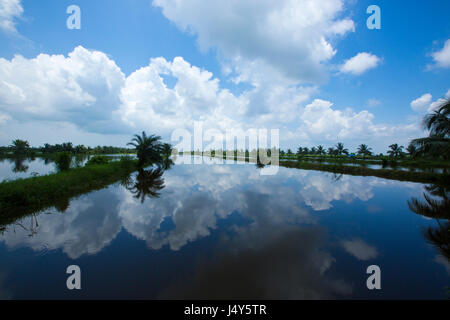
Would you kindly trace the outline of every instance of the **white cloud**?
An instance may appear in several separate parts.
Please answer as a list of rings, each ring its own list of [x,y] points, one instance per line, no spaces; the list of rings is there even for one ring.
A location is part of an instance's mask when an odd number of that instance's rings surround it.
[[[327,75],[323,67],[334,55],[336,51],[330,42],[331,38],[342,35],[355,30],[354,22],[348,18],[341,18],[344,9],[343,0],[284,0],[280,1],[262,0],[250,0],[210,1],[196,0],[192,1],[154,0],[153,5],[161,8],[164,15],[181,29],[197,36],[200,49],[217,48],[221,59],[227,64],[226,69],[233,70],[239,75],[250,71],[252,75],[262,69],[269,70],[281,76],[300,82],[316,82],[321,80]]]
[[[377,257],[378,256],[378,252],[376,248],[372,246],[367,244],[367,243],[360,239],[354,239],[352,240],[347,240],[341,241],[341,245],[345,250],[356,258],[360,260],[365,261],[373,259]]]
[[[210,72],[191,65],[180,56],[169,62],[163,58],[151,59],[149,64],[126,77],[115,63],[104,53],[77,46],[68,56],[41,54],[32,60],[17,55],[12,60],[0,59],[0,121],[7,124],[0,133],[1,143],[9,143],[20,130],[20,135],[38,137],[41,144],[44,137],[34,134],[40,123],[46,123],[44,127],[56,127],[47,122],[57,123],[68,129],[56,135],[63,137],[69,132],[80,139],[89,136],[82,133],[123,134],[114,141],[122,142],[124,136],[144,130],[158,133],[168,140],[173,130],[183,128],[192,129],[194,121],[203,121],[205,129],[215,128],[224,132],[228,129],[277,128],[281,129],[281,144],[297,145],[299,140],[306,142],[329,141],[333,143],[338,139],[372,139],[379,145],[381,137],[400,137],[406,141],[417,134],[413,125],[399,126],[374,124],[374,115],[364,110],[357,113],[350,109],[340,110],[333,109],[331,102],[318,99],[308,104],[317,87],[299,86],[280,78],[275,81],[263,81],[238,95],[222,87],[220,81]],[[103,141],[103,137],[95,136],[94,141]],[[166,78],[174,80],[168,87]],[[54,140],[53,134],[48,140]]]
[[[425,111],[429,113],[430,113],[437,109],[450,99],[450,88],[445,95],[444,98],[440,98],[435,101],[432,102],[432,95],[428,93],[423,95],[420,97],[411,102],[411,106],[414,111],[420,112]]]
[[[422,111],[427,110],[430,104],[432,99],[432,95],[429,93],[427,93],[412,101],[410,105],[411,105],[411,108],[415,111]]]
[[[79,46],[72,51],[68,56],[40,54],[36,58],[28,59],[21,56],[15,56],[11,61],[0,58],[0,112],[8,114],[14,119],[23,121],[32,120],[40,120],[69,121],[92,132],[118,132],[120,128],[112,117],[112,111],[119,108],[120,103],[119,94],[125,80],[124,75],[116,64],[103,53],[98,51],[91,51]]]
[[[450,39],[448,39],[445,43],[444,47],[439,51],[434,52],[430,55],[432,56],[435,63],[434,67],[446,68],[450,68]]]
[[[371,143],[374,148],[383,150],[386,147],[382,144],[384,140],[379,138],[394,137],[404,143],[419,132],[419,126],[415,124],[394,126],[373,123],[374,115],[366,110],[361,111],[357,113],[348,108],[344,110],[336,110],[332,108],[333,103],[320,99],[316,99],[306,106],[301,116],[302,124],[297,131],[297,135],[304,134],[307,140],[318,141],[328,141],[335,142],[339,140],[359,143],[363,140]]]
[[[350,73],[355,75],[359,75],[365,72],[378,66],[381,60],[375,55],[366,52],[362,52],[351,58],[345,61],[345,62],[340,68],[341,73]]]
[[[0,29],[8,33],[17,33],[15,19],[21,17],[23,12],[23,8],[21,4],[21,0],[0,0]]]
[[[372,98],[367,101],[367,106],[371,108],[374,107],[381,105],[382,103],[381,101],[377,99]]]

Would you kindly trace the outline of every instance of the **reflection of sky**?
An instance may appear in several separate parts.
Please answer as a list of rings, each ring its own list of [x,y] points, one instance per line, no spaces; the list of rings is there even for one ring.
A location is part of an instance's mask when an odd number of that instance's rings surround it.
[[[26,159],[22,162],[24,166],[28,167],[25,172],[14,172],[15,163],[14,159],[0,159],[0,182],[4,180],[10,179],[25,178],[31,177],[34,172],[40,175],[45,175],[55,171],[55,166],[51,163],[46,165],[44,158],[37,158],[33,160]]]
[[[30,248],[37,254],[43,251],[51,253],[62,251],[70,260],[110,261],[109,252],[118,246],[123,246],[123,253],[135,262],[131,268],[137,268],[140,258],[132,249],[140,242],[145,242],[148,254],[159,252],[184,260],[186,255],[198,257],[199,261],[177,262],[178,268],[190,274],[189,279],[180,276],[164,283],[154,295],[168,298],[191,297],[234,297],[237,291],[242,298],[326,298],[364,295],[365,269],[370,264],[383,262],[385,266],[395,267],[399,259],[408,259],[423,270],[437,265],[441,273],[446,275],[444,266],[427,246],[420,232],[420,226],[430,222],[409,212],[405,201],[412,196],[420,196],[423,186],[419,184],[389,181],[376,178],[347,176],[337,177],[328,173],[281,168],[276,176],[261,176],[254,165],[225,165],[215,166],[177,165],[163,174],[166,187],[162,190],[160,198],[147,199],[143,204],[124,188],[118,184],[73,200],[65,213],[43,214],[38,216],[38,233],[29,238],[29,231],[19,226],[10,226],[0,240],[9,251]],[[387,278],[395,281],[403,265],[397,265]],[[355,286],[355,276],[349,270],[361,274],[360,284]],[[123,231],[132,237],[125,242]],[[21,222],[27,228],[28,218]],[[216,291],[212,286],[215,282],[218,286]]]

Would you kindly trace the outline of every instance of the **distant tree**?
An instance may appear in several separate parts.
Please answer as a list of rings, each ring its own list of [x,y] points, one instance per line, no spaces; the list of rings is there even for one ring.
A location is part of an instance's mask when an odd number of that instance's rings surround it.
[[[415,145],[411,143],[410,143],[406,149],[406,150],[411,157],[414,157],[416,155],[417,149]]]
[[[391,149],[386,152],[392,157],[400,157],[404,155],[403,149],[404,147],[397,144],[393,144],[388,147]]]
[[[24,154],[28,152],[30,147],[29,141],[17,139],[13,141],[12,140],[12,145],[9,147],[13,148],[13,152],[16,154]]]
[[[362,155],[363,157],[372,155],[371,148],[370,148],[365,144],[361,144],[358,148],[357,153],[358,155]]]
[[[320,144],[317,148],[317,154],[321,155],[326,153],[324,147],[321,145]]]
[[[334,148],[330,147],[329,147],[327,151],[328,155],[335,155],[336,154],[336,150]]]
[[[314,155],[317,154],[317,149],[314,147],[312,147],[310,151],[310,153]]]
[[[344,148],[344,147],[343,143],[337,143],[336,148],[335,146],[337,153],[337,155],[341,155],[346,154],[347,156],[349,152],[348,149]]]

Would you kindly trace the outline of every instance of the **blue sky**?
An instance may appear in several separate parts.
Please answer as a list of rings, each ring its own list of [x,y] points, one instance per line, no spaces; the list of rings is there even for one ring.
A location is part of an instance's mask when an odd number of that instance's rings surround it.
[[[124,146],[132,134],[143,130],[161,135],[168,141],[176,129],[192,130],[194,121],[203,121],[205,128],[213,128],[225,133],[225,129],[279,128],[281,148],[319,145],[331,146],[341,141],[351,149],[365,142],[377,152],[384,152],[391,143],[405,144],[424,133],[420,126],[420,118],[435,107],[438,99],[450,96],[450,24],[448,17],[450,2],[442,0],[426,1],[301,0],[295,1],[214,1],[132,0],[60,1],[0,0],[0,136],[0,145],[7,145],[15,138],[27,139],[34,145],[72,141],[77,144]],[[374,4],[381,8],[381,30],[370,30],[366,27],[367,7]],[[74,4],[81,8],[81,30],[68,30],[66,7]]]

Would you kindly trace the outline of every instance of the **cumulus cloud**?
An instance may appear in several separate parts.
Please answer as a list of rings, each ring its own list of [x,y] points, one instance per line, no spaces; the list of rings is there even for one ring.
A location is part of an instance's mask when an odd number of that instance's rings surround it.
[[[366,52],[362,52],[351,58],[345,61],[343,65],[339,68],[342,73],[349,73],[355,75],[359,75],[365,72],[378,66],[381,60],[378,56]]]
[[[432,95],[428,93],[423,95],[420,97],[411,102],[411,108],[415,111],[420,112],[425,111],[429,113],[430,113],[437,109],[450,99],[450,89],[449,89],[443,98],[439,98],[436,100],[432,102]]]
[[[440,50],[432,53],[431,55],[434,61],[434,67],[445,68],[450,68],[450,39],[448,39],[445,43],[443,48]]]
[[[0,0],[0,30],[9,33],[15,33],[17,32],[16,28],[16,24],[15,20],[21,16],[24,10],[21,4],[21,0]]]
[[[217,48],[220,56],[230,69],[241,75],[250,72],[251,76],[256,75],[261,68],[300,82],[317,82],[324,78],[326,73],[323,67],[334,55],[336,51],[329,39],[344,35],[355,30],[354,22],[346,17],[341,17],[344,7],[343,0],[324,0],[320,1],[308,0],[285,0],[281,1],[259,0],[242,1],[238,0],[224,1],[207,1],[195,0],[190,2],[170,0],[154,0],[153,5],[161,8],[164,15],[181,29],[197,36],[198,43],[201,49]],[[252,81],[258,81],[253,77]]]
[[[412,101],[410,105],[411,105],[411,108],[415,111],[422,111],[427,110],[430,104],[432,99],[432,95],[428,93],[427,93]]]
[[[317,99],[306,106],[300,118],[303,124],[297,129],[297,134],[304,133],[310,140],[332,141],[343,140],[350,141],[357,138],[359,142],[363,139],[376,143],[382,137],[396,136],[396,139],[407,139],[417,133],[419,127],[415,124],[394,126],[373,123],[374,115],[366,110],[356,113],[351,109],[339,110],[333,109],[333,102]]]
[[[245,131],[252,128],[277,128],[281,130],[281,144],[298,143],[299,138],[307,142],[315,140],[334,142],[339,139],[388,137],[393,134],[403,137],[414,132],[414,126],[398,126],[374,124],[374,115],[367,111],[354,112],[350,109],[338,110],[328,101],[317,99],[308,104],[312,96],[317,93],[317,87],[297,85],[281,77],[274,82],[263,81],[237,95],[222,86],[219,80],[210,72],[192,65],[180,56],[169,61],[161,57],[151,59],[148,65],[137,70],[126,77],[116,63],[103,52],[86,49],[80,46],[66,56],[41,54],[31,60],[18,55],[10,60],[0,58],[0,121],[11,129],[18,128],[28,124],[29,131],[41,127],[38,123],[58,123],[70,129],[75,138],[85,136],[82,132],[97,134],[111,134],[122,135],[115,140],[123,142],[124,136],[150,129],[168,140],[175,129],[185,128],[191,130],[195,121],[202,121],[205,129],[219,129],[222,133],[229,129]],[[18,134],[8,130],[0,133],[0,138],[7,143]],[[39,143],[46,143],[44,136]],[[96,142],[102,140],[95,137]]]
[[[124,84],[125,77],[118,66],[102,52],[88,50],[80,46],[71,51],[68,56],[40,54],[36,58],[30,59],[17,55],[11,60],[0,58],[0,111],[17,120],[40,120],[69,121],[92,132],[117,132],[120,128],[111,117],[115,114],[112,112],[120,107],[119,93]]]

